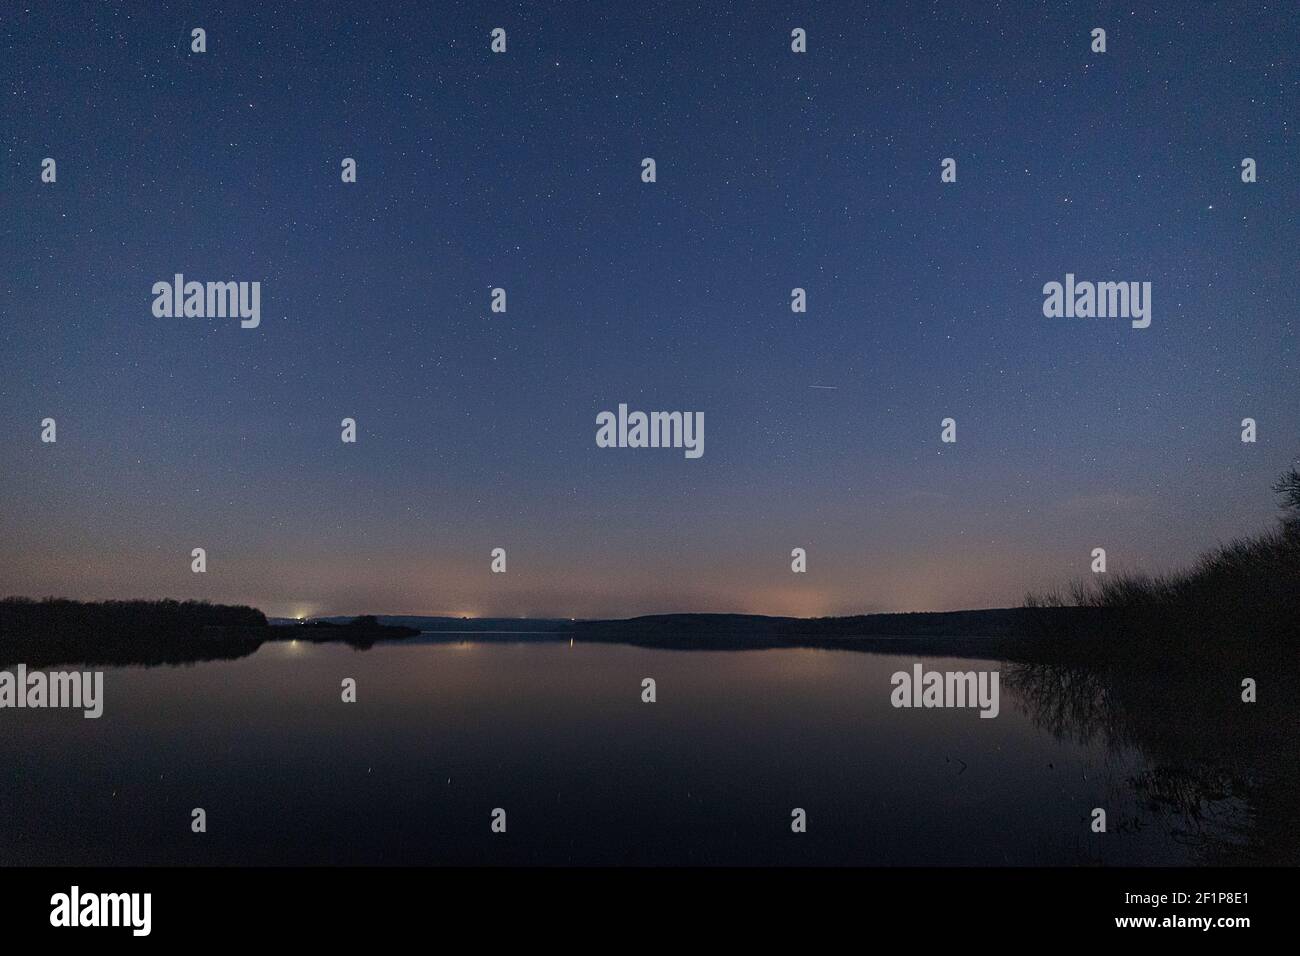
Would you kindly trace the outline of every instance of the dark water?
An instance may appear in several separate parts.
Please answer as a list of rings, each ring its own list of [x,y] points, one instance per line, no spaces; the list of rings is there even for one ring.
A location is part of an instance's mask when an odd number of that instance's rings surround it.
[[[1250,809],[1230,792],[1207,795],[1189,828],[1186,809],[1159,805],[1140,784],[1161,771],[1140,748],[1053,727],[1033,695],[1003,683],[1000,716],[981,720],[976,710],[892,708],[890,676],[917,659],[837,650],[671,651],[607,644],[441,642],[349,646],[275,642],[240,660],[105,671],[105,713],[98,721],[67,711],[0,711],[0,864],[285,863],[482,864],[1166,864],[1198,862],[1207,845],[1249,824]],[[997,670],[995,662],[929,658],[924,666],[941,670]],[[1107,808],[1109,833],[1090,832],[1093,807]],[[492,834],[489,815],[498,806],[507,812],[507,833]],[[208,833],[191,833],[191,809],[206,809]],[[807,810],[808,832],[791,833],[791,809]],[[341,702],[340,681],[357,680],[358,703]],[[641,702],[643,677],[657,680],[657,703]]]

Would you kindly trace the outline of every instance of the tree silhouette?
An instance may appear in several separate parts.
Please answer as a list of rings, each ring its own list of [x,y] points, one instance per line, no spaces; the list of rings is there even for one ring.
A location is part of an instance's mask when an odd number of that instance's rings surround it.
[[[1282,507],[1288,511],[1283,520],[1293,527],[1300,524],[1300,472],[1294,464],[1290,469],[1282,475],[1273,487],[1274,491],[1282,496]]]

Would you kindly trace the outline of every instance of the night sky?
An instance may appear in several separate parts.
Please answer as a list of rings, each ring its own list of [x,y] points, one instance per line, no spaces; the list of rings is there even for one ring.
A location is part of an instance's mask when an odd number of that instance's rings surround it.
[[[271,615],[379,612],[598,617],[685,610],[809,614],[1002,606],[1089,572],[1090,550],[1106,547],[1111,570],[1169,570],[1219,541],[1266,528],[1278,514],[1269,486],[1300,450],[1296,285],[1300,275],[1300,9],[1295,2],[1143,2],[479,3],[165,4],[5,4],[0,28],[0,595],[199,598],[256,605]],[[596,447],[596,415],[623,402],[633,409],[704,411],[706,453]],[[197,281],[261,281],[261,327],[226,318],[154,318],[151,287],[180,273]],[[1152,320],[1044,318],[1042,286],[1069,273],[1083,280],[1152,282]],[[791,548],[808,549],[808,574],[791,573]],[[489,572],[493,547],[508,550],[508,573]],[[508,312],[490,312],[491,288],[507,289]],[[1107,53],[1090,52],[1091,28],[1107,29]],[[192,548],[207,549],[208,573],[190,572]],[[791,288],[807,289],[808,312],[791,313]],[[489,51],[492,28],[507,29],[507,53]],[[790,52],[792,28],[807,30],[808,53]],[[340,442],[342,418],[357,419],[358,442]],[[940,182],[942,158],[957,159],[957,183]],[[191,53],[191,28],[207,30],[207,53]],[[939,441],[943,418],[957,419],[957,443]],[[1241,182],[1242,158],[1257,160],[1258,183]],[[1240,441],[1244,417],[1258,421],[1258,443]],[[357,183],[341,182],[342,158],[357,159]],[[44,417],[57,419],[57,443],[40,442]],[[43,158],[57,159],[57,183],[41,183]],[[657,183],[641,182],[642,158],[656,159]]]

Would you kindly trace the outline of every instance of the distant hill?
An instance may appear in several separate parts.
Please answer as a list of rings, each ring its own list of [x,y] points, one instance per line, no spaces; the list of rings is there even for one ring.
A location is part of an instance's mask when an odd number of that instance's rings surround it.
[[[498,618],[461,618],[440,616],[390,615],[375,615],[381,625],[413,628],[421,632],[482,631],[526,632],[539,631],[559,631],[571,629],[573,621],[566,619]],[[352,615],[309,618],[308,622],[323,622],[333,624],[343,624],[353,620]],[[270,623],[278,625],[295,625],[302,623],[297,619],[272,618]]]
[[[944,612],[895,613],[815,618],[774,617],[738,614],[682,614],[652,615],[620,620],[575,621],[571,626],[574,639],[586,641],[609,641],[678,649],[736,650],[769,647],[814,647],[917,654],[991,657],[1016,655],[1031,612],[1025,607]]]
[[[660,632],[664,631],[759,634],[783,637],[816,636],[854,637],[859,636],[967,636],[992,637],[1016,635],[1028,612],[1023,607],[941,612],[888,613],[834,617],[805,618],[736,614],[678,614],[652,615],[620,620],[595,620],[574,622],[574,628],[581,632],[593,629],[615,629],[625,632],[641,630]]]

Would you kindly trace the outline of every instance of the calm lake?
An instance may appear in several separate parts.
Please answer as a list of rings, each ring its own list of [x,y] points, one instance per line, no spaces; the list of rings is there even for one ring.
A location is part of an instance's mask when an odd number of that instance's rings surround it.
[[[106,670],[104,717],[87,721],[79,712],[6,710],[0,717],[0,864],[692,864],[881,865],[1168,864],[1196,862],[1206,842],[1177,810],[1162,807],[1135,784],[1154,770],[1137,748],[1050,731],[1003,676],[999,717],[982,720],[975,709],[895,709],[890,703],[892,673],[910,670],[918,658],[836,650],[685,651],[562,641],[483,642],[472,637],[430,636],[358,650],[339,644],[271,642],[241,660]],[[1227,795],[1202,805],[1199,825],[1232,830],[1246,811]],[[997,662],[922,657],[927,670],[990,670]],[[1108,833],[1090,830],[1092,808],[1107,809]],[[341,702],[342,679],[357,680],[357,703]],[[207,833],[191,833],[191,810],[206,810]],[[807,833],[791,833],[791,810],[806,810]],[[507,833],[491,833],[491,812],[506,809]],[[657,702],[641,702],[641,680],[657,681]]]

